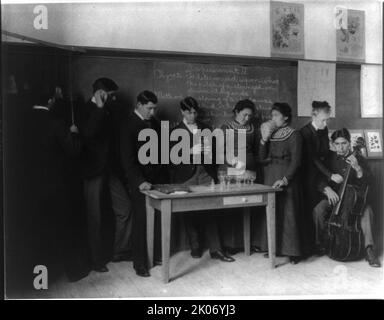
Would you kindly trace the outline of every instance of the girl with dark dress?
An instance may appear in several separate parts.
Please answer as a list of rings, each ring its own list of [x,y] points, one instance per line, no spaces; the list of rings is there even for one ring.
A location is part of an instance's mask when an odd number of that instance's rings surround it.
[[[251,171],[257,171],[258,169],[257,161],[258,153],[258,146],[260,138],[259,128],[255,124],[252,120],[255,112],[255,106],[253,102],[247,99],[238,101],[233,111],[234,114],[234,118],[222,125],[221,129],[225,132],[226,130],[230,129],[234,130],[235,143],[234,147],[235,149],[235,153],[240,152],[237,149],[237,137],[239,129],[245,130],[246,134],[246,144],[245,148],[246,160],[246,165],[245,169]],[[220,166],[219,170],[225,169],[234,164],[225,164],[224,166]]]
[[[299,225],[300,220],[299,216],[301,212],[300,203],[300,185],[298,171],[301,161],[302,139],[300,133],[289,126],[292,117],[290,106],[286,103],[274,103],[271,111],[272,121],[265,123],[261,126],[261,136],[259,152],[259,157],[265,166],[264,175],[264,184],[283,189],[276,194],[276,254],[289,257],[292,264],[297,264],[302,256]],[[253,230],[256,244],[262,251],[267,251],[267,237],[265,215],[259,215],[260,221],[255,230]]]
[[[245,152],[245,164],[240,166],[241,167],[249,172],[256,172],[256,182],[262,181],[262,173],[260,164],[258,162],[258,152],[260,137],[260,132],[257,120],[254,116],[255,112],[255,105],[251,100],[245,99],[237,102],[233,110],[234,117],[221,126],[221,128],[224,132],[224,138],[226,130],[234,130],[234,154],[240,154],[241,150],[238,149],[238,138],[239,130],[245,130],[246,135]],[[242,214],[228,212],[223,217],[220,224],[220,232],[223,244],[227,253],[234,254],[240,251],[243,246],[242,225]],[[227,162],[219,166],[219,171],[227,171],[227,167],[238,167],[235,162],[229,163]],[[252,216],[252,224],[253,222],[253,217],[259,214],[255,212]],[[252,212],[258,210],[257,208],[252,208]]]

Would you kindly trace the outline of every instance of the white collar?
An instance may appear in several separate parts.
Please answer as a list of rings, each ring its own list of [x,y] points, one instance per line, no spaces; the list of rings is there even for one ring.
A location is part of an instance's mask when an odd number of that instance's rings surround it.
[[[92,102],[96,104],[96,100],[95,96],[92,96],[91,101]]]
[[[49,108],[45,106],[40,106],[36,105],[32,107],[34,108],[32,109],[39,110],[44,110],[49,111]]]
[[[185,125],[191,132],[192,133],[194,134],[196,132],[194,132],[197,128],[198,130],[198,127],[196,123],[192,124],[188,124],[185,118],[183,118],[183,122]]]
[[[135,109],[134,112],[141,120],[145,121],[144,117],[136,110],[138,109]]]
[[[313,120],[311,124],[312,124],[312,125],[315,129],[317,132],[319,129],[319,128],[315,123]]]

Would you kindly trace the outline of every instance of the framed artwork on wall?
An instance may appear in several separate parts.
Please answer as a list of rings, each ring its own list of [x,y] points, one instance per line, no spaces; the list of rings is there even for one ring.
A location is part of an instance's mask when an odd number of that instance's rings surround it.
[[[276,57],[281,57],[304,58],[304,4],[283,2],[271,1],[270,4],[271,8],[270,12],[271,44],[271,56]]]
[[[365,11],[357,10],[347,9],[347,18],[345,21],[345,26],[343,22],[339,25],[336,31],[336,41],[337,61],[351,61],[364,62],[365,58]]]
[[[367,152],[368,158],[377,158],[379,159],[383,157],[383,147],[382,134],[382,130],[380,129],[366,129],[368,130],[364,130],[367,148]]]

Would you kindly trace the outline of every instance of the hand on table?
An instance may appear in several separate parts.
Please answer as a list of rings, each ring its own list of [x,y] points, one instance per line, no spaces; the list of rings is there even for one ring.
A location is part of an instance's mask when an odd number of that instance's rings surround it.
[[[150,190],[152,188],[152,184],[151,183],[144,181],[146,182],[141,183],[139,186],[139,190],[141,191]]]
[[[272,186],[272,188],[280,188],[286,185],[285,181],[282,179],[276,181],[275,182]]]

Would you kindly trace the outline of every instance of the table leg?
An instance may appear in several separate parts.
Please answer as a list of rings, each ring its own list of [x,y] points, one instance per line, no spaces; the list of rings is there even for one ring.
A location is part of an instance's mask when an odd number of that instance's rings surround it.
[[[245,255],[249,256],[250,254],[250,239],[251,235],[250,234],[250,207],[244,207],[243,210],[243,229],[244,243],[244,247]]]
[[[148,196],[146,196],[146,201],[147,231],[147,245],[148,265],[149,269],[153,267],[154,243],[154,225],[155,211],[153,207],[149,204],[149,200],[150,200]]]
[[[161,234],[162,248],[163,280],[165,283],[169,283],[169,270],[170,248],[171,222],[171,200],[162,200],[161,205]]]
[[[268,251],[271,264],[272,268],[276,267],[275,266],[276,243],[276,233],[275,212],[275,194],[274,192],[270,192],[269,194],[268,192],[268,197],[266,209],[267,226],[268,242]]]

